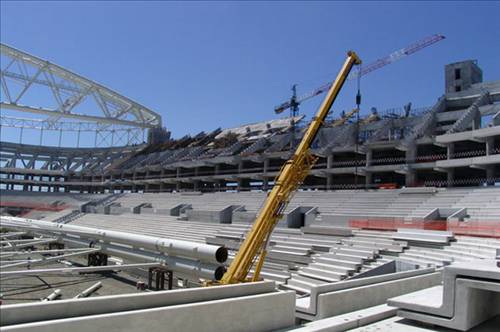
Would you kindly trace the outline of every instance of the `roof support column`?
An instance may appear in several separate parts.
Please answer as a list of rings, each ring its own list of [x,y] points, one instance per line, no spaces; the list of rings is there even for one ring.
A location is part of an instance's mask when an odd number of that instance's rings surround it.
[[[330,190],[332,189],[333,179],[333,174],[328,173],[326,176],[326,190]],[[327,169],[331,169],[333,165],[334,159],[333,153],[330,153],[327,157],[327,163],[326,167]]]
[[[453,187],[455,171],[454,168],[451,168],[447,169],[447,187]]]

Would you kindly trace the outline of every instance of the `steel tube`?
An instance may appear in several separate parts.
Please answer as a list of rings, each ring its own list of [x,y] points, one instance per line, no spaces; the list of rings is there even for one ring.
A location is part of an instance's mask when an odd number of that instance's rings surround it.
[[[74,253],[67,254],[63,255],[53,256],[46,258],[45,257],[38,259],[31,260],[27,260],[20,262],[9,264],[1,265],[2,269],[19,266],[25,265],[29,266],[33,265],[46,264],[44,263],[60,260],[60,259],[70,257],[83,255],[95,252],[100,250],[97,248],[91,248],[85,251],[81,251]]]
[[[220,280],[225,272],[226,271],[225,266],[211,263],[206,263],[185,258],[170,256],[160,253],[156,253],[138,249],[128,248],[118,245],[112,244],[100,243],[99,246],[101,252],[139,262],[150,261],[157,262],[168,267],[170,270],[192,276],[196,278],[203,278],[213,280]],[[90,245],[90,241],[82,239],[69,237],[66,236],[61,239],[66,243],[80,246],[85,245]]]
[[[215,262],[222,263],[226,261],[227,257],[227,249],[222,246],[217,246],[187,241],[156,237],[129,233],[117,231],[112,231],[86,227],[63,224],[55,224],[50,222],[38,221],[29,219],[10,217],[1,217],[1,222],[6,226],[13,226],[33,230],[47,231],[59,234],[72,234],[91,239],[96,239],[107,242],[115,242],[166,253],[170,255],[188,257],[197,259],[208,262]]]
[[[44,239],[40,240],[36,240],[32,242],[28,242],[24,243],[16,244],[15,243],[11,246],[3,246],[1,247],[2,249],[7,248],[11,248],[15,249],[19,248],[30,247],[36,245],[49,243],[58,241],[56,240],[58,239]]]
[[[44,254],[48,254],[64,252],[73,252],[84,251],[88,250],[88,246],[84,248],[74,249],[60,249],[40,250],[36,250],[30,251],[32,250],[16,251],[2,251],[0,254],[0,259],[3,257],[20,256],[29,255]]]
[[[75,296],[74,298],[76,299],[79,298],[87,297],[97,290],[102,287],[102,282],[97,282],[97,283],[91,286]]]
[[[138,263],[136,264],[110,265],[104,266],[79,267],[61,268],[35,269],[24,270],[4,271],[0,271],[0,277],[18,276],[33,275],[48,274],[53,273],[59,274],[60,273],[91,273],[105,271],[111,271],[132,269],[145,268],[160,266],[160,263]]]
[[[61,291],[60,289],[56,289],[56,290],[45,298],[42,299],[43,302],[50,301],[54,300],[60,296],[61,296]]]

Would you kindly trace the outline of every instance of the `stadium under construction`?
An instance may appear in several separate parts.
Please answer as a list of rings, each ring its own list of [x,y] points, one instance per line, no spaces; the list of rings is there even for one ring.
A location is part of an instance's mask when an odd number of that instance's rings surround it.
[[[278,114],[290,108],[290,116],[172,139],[157,113],[107,87],[46,60],[1,43],[1,130],[19,130],[19,142],[0,142],[1,245],[0,264],[0,331],[84,331],[97,329],[108,331],[423,331],[496,331],[500,325],[500,80],[484,82],[479,61],[469,59],[444,66],[444,91],[432,106],[415,108],[409,103],[403,107],[362,115],[359,107],[336,118],[325,118],[345,80],[364,73],[350,70],[360,62],[355,53],[350,51],[335,81],[302,98],[294,96],[275,110]],[[327,95],[316,116],[309,120],[296,112],[299,102],[322,93]],[[34,104],[29,91],[44,88],[54,105]],[[435,35],[398,53],[406,56],[445,37]],[[44,136],[51,132],[59,135],[58,146],[43,145]],[[40,144],[24,144],[26,132],[36,131]],[[63,136],[69,132],[76,136],[74,147],[63,146]],[[365,73],[388,64],[389,60],[383,59],[365,67]],[[91,137],[94,147],[80,146]]]

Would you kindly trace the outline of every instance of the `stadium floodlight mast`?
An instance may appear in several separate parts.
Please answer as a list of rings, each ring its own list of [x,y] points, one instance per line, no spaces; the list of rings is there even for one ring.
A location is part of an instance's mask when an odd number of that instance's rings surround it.
[[[126,145],[137,143],[141,135],[136,132],[152,128],[158,128],[162,126],[161,116],[142,105],[100,84],[72,72],[60,66],[4,44],[0,44],[2,63],[0,75],[1,96],[0,105],[1,109],[34,114],[40,118],[35,120],[14,116],[8,116],[2,115],[0,123],[2,127],[10,127],[24,129],[36,129],[41,131],[42,135],[44,130],[67,131],[94,131],[96,136],[95,144],[104,142],[116,144],[115,135]],[[39,105],[33,105],[34,96],[40,95],[40,88],[45,90],[43,95],[46,100],[40,100]],[[41,106],[42,102],[51,106]],[[66,123],[60,121],[66,119]]]

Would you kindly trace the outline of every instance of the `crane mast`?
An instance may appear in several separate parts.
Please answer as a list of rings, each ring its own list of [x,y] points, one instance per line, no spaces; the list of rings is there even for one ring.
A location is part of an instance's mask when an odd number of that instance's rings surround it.
[[[310,152],[310,148],[332,105],[339,93],[354,65],[359,65],[361,61],[354,51],[349,51],[344,64],[330,88],[316,115],[311,122],[301,141],[293,155],[283,166],[275,181],[274,185],[256,219],[231,264],[221,280],[220,284],[233,284],[248,281],[248,276],[252,267],[256,263],[255,270],[251,281],[257,281],[267,253],[267,247],[272,231],[282,216],[285,209],[292,196],[308,174],[317,159]]]

